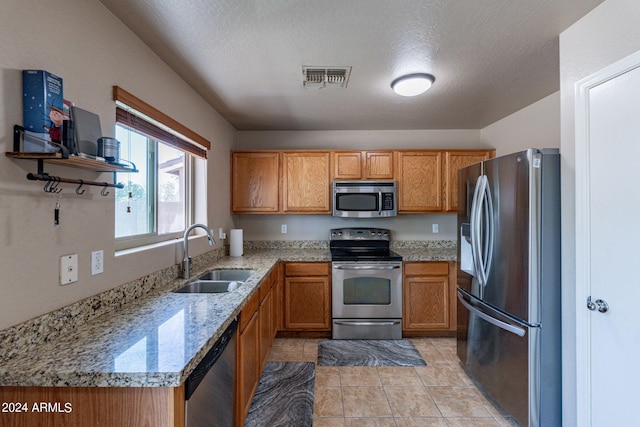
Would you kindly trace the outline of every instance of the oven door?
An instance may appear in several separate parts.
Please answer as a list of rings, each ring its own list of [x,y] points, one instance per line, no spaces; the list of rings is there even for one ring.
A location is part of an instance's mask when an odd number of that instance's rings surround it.
[[[332,278],[332,307],[334,319],[381,319],[394,318],[398,319],[402,317],[402,262],[334,262]]]

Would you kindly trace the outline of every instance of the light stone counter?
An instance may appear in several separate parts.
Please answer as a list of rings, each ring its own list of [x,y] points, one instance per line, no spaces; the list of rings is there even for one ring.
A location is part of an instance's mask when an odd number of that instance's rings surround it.
[[[279,261],[292,262],[326,262],[332,260],[327,245],[320,244],[292,248],[284,245],[275,249],[247,248],[244,256],[215,258],[192,274],[194,278],[208,270],[226,268],[255,270],[254,274],[235,291],[222,294],[178,294],[171,292],[187,282],[183,279],[156,279],[160,285],[150,287],[148,293],[129,298],[130,288],[145,288],[147,280],[133,282],[125,289],[116,288],[98,303],[114,305],[106,313],[92,318],[86,314],[86,310],[96,310],[96,302],[81,302],[56,314],[48,314],[32,321],[1,332],[0,342],[4,348],[0,358],[0,386],[88,386],[111,387],[176,387],[181,385],[255,292],[260,282]],[[409,261],[455,260],[455,248],[448,244],[410,244],[391,247]],[[76,317],[89,319],[72,327],[59,329],[59,333],[49,335],[49,330],[56,332],[63,320],[54,316],[69,316],[70,311]],[[40,330],[43,336],[35,346],[32,336]],[[118,298],[127,300],[118,305]]]
[[[256,271],[238,290],[222,294],[178,294],[170,292],[187,282],[183,279],[175,281],[170,287],[153,291],[97,318],[92,319],[71,332],[38,346],[35,350],[26,345],[23,352],[20,348],[14,349],[12,356],[0,363],[0,386],[50,386],[171,387],[180,386],[244,306],[261,281],[278,261],[330,261],[329,250],[298,249],[294,250],[269,250],[250,252],[242,257],[222,257],[206,269],[234,268],[251,269]],[[193,274],[194,278],[206,270]]]

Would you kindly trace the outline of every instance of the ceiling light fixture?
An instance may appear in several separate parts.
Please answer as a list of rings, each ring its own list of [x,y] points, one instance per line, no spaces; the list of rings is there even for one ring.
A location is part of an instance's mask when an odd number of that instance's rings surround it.
[[[416,73],[399,77],[392,81],[391,87],[396,94],[409,97],[418,95],[423,93],[429,89],[435,80],[434,75],[423,73]]]

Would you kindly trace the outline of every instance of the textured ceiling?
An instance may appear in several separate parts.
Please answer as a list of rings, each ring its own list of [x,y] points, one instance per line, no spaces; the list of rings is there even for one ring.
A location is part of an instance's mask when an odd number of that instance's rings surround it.
[[[600,4],[602,0],[253,0],[101,0],[104,5],[136,34],[238,130],[417,129],[480,129],[560,89],[558,34]],[[302,66],[353,66],[347,88],[304,88],[302,82]],[[433,87],[423,95],[407,98],[394,95],[389,83],[401,74],[427,72],[437,77]]]

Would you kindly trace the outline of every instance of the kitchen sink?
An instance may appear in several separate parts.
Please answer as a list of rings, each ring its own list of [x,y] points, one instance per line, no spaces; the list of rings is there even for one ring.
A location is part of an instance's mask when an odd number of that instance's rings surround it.
[[[246,281],[254,272],[253,270],[241,269],[220,269],[208,272],[200,276],[195,280],[172,292],[177,293],[224,293],[234,291]]]
[[[204,274],[199,276],[197,280],[229,281],[243,282],[247,280],[254,272],[253,270],[241,269],[220,269],[218,270],[213,270]]]
[[[198,279],[172,292],[177,293],[224,293],[233,291],[243,284],[243,282],[228,280],[202,280]]]

